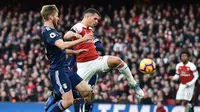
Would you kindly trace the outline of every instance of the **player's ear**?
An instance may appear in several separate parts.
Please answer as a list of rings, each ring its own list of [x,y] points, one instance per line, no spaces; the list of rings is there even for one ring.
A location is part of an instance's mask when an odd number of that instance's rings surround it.
[[[53,20],[53,15],[49,15],[49,20]]]
[[[86,18],[89,18],[90,16],[90,14],[88,14],[87,13]]]

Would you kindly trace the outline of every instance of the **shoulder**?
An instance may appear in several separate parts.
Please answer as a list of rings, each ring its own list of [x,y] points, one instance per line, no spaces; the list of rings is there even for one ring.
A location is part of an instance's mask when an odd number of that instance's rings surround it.
[[[56,30],[49,27],[44,27],[43,33],[44,35],[49,37],[52,38],[56,37],[58,34]]]
[[[176,65],[176,70],[178,70],[180,66],[183,66],[183,64],[184,63],[180,62]]]
[[[51,31],[54,30],[50,27],[47,26],[43,28],[47,31]]]
[[[43,33],[48,33],[53,31],[53,29],[47,26],[44,26],[43,31]]]
[[[82,30],[84,26],[82,23],[78,23],[76,24],[71,28],[78,33],[80,33]]]
[[[188,66],[193,67],[191,68],[196,67],[194,63],[190,62],[188,62]]]
[[[194,65],[194,63],[189,61],[188,64],[189,65]]]

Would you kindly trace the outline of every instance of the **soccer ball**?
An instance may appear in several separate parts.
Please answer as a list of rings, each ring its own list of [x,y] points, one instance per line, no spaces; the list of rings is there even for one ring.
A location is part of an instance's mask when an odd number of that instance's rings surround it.
[[[152,59],[144,58],[146,59],[141,60],[139,67],[140,71],[144,73],[145,74],[150,74],[154,72],[155,72],[156,68],[156,64],[155,63]]]

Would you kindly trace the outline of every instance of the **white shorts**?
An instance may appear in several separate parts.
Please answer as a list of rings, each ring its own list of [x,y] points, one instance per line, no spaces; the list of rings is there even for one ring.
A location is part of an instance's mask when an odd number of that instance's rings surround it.
[[[89,81],[92,77],[94,75],[98,73],[105,72],[109,70],[109,68],[107,62],[109,56],[100,56],[96,59],[91,61],[85,62],[77,63],[77,70],[78,68],[77,74],[83,79],[87,82],[89,82]]]
[[[187,88],[186,87],[185,85],[181,84],[179,86],[178,92],[177,90],[176,100],[184,100],[191,101],[191,100],[193,96],[195,85],[195,84],[192,85]]]

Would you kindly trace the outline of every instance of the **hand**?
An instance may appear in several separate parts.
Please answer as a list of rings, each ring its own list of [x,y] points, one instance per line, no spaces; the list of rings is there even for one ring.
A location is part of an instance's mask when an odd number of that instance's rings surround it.
[[[74,34],[72,35],[78,39],[82,38],[82,35],[81,35],[77,33],[73,33]]]
[[[93,40],[93,34],[85,34],[83,38],[85,41]]]
[[[80,50],[76,50],[75,53],[77,55],[78,55],[87,51],[89,50],[87,49],[78,49]]]

